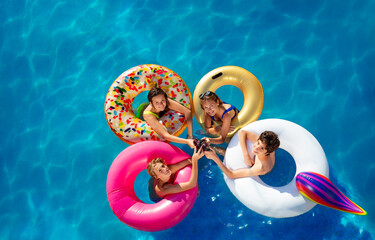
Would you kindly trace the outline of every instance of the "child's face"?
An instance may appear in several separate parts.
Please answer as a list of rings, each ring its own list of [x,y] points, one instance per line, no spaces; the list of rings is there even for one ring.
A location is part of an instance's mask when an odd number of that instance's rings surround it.
[[[209,116],[213,116],[218,112],[219,108],[219,103],[212,100],[207,100],[203,102],[202,107],[203,105],[203,109]]]
[[[156,110],[157,111],[159,112],[164,111],[167,105],[166,99],[165,99],[164,95],[157,95],[152,98],[152,105]]]
[[[258,139],[253,145],[252,154],[257,155],[262,154],[266,154],[267,152],[266,148],[266,144],[264,143]]]
[[[166,165],[163,163],[156,163],[154,167],[154,173],[156,176],[156,178],[162,180],[163,182],[167,182],[170,178],[171,174],[171,172],[167,165]]]

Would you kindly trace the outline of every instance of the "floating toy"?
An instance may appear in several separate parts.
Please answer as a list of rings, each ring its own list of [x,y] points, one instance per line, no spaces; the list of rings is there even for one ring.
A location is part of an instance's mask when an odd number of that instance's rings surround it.
[[[185,218],[192,208],[197,197],[198,190],[198,186],[186,191],[176,194],[168,195],[160,201],[154,204],[147,204],[141,201],[136,195],[134,189],[134,183],[137,176],[142,170],[146,169],[148,162],[155,158],[163,158],[167,164],[174,164],[191,157],[180,149],[167,143],[158,141],[145,141],[128,147],[119,154],[113,162],[109,170],[107,180],[107,195],[110,206],[116,216],[124,223],[133,228],[144,231],[161,231],[173,227]],[[175,184],[189,181],[192,170],[191,166],[187,166],[179,171],[176,175]]]
[[[267,119],[251,123],[242,129],[260,134],[264,131],[269,130],[275,132],[278,136],[280,140],[280,147],[289,153],[294,159],[296,166],[296,173],[292,181],[285,186],[277,187],[270,186],[264,183],[258,176],[245,178],[231,179],[224,176],[227,185],[232,193],[246,206],[250,209],[260,214],[270,217],[279,218],[292,217],[300,215],[310,210],[318,203],[340,210],[357,214],[366,214],[365,211],[344,196],[333,185],[328,179],[329,173],[329,166],[324,152],[321,146],[314,136],[302,127],[289,121],[278,119]],[[238,134],[235,134],[229,144],[225,155],[224,162],[226,166],[232,169],[246,168],[238,138]],[[247,140],[247,147],[251,156],[252,143]]]
[[[367,213],[359,206],[353,202],[349,199],[337,189],[329,179],[324,176],[317,173],[311,172],[302,172],[297,175],[296,180],[296,184],[297,188],[301,194],[310,200],[319,204],[339,210],[359,215],[366,215]]]
[[[129,144],[133,144],[139,142],[147,140],[163,140],[146,122],[138,118],[133,111],[133,102],[135,97],[142,92],[151,90],[154,86],[162,89],[167,93],[168,97],[188,108],[191,108],[191,94],[185,82],[173,71],[165,67],[152,64],[147,64],[134,67],[126,71],[119,76],[110,87],[106,96],[104,110],[108,124],[112,130],[120,139]],[[169,133],[173,135],[178,136],[183,132],[187,125],[183,114],[170,110],[163,116],[159,120],[166,128]]]
[[[199,95],[209,90],[211,91],[215,91],[220,87],[226,85],[230,85],[238,87],[244,95],[244,102],[243,107],[240,111],[237,118],[233,119],[232,124],[230,124],[235,126],[234,130],[229,133],[228,136],[232,136],[242,127],[258,119],[262,111],[264,102],[264,95],[262,86],[256,77],[248,71],[242,68],[235,66],[225,66],[213,70],[206,74],[199,82],[195,89],[193,97],[194,110],[194,114],[198,123],[204,130],[204,111],[201,109]]]
[[[231,179],[224,176],[227,185],[232,193],[248,208],[260,214],[270,217],[281,218],[297,216],[306,212],[313,208],[316,204],[301,195],[296,186],[296,176],[287,185],[279,187],[270,186],[264,183],[258,176],[245,178]],[[315,172],[328,177],[329,171],[328,163],[324,152],[319,143],[312,134],[302,127],[294,123],[285,120],[277,119],[267,119],[254,122],[244,127],[243,130],[251,131],[260,135],[263,131],[268,130],[275,132],[278,136],[280,141],[280,147],[289,153],[294,159],[296,166],[296,175],[301,172]],[[238,138],[238,133],[236,133],[230,142],[226,151],[224,162],[226,166],[232,169],[246,168]],[[247,145],[250,155],[253,144],[247,140]]]

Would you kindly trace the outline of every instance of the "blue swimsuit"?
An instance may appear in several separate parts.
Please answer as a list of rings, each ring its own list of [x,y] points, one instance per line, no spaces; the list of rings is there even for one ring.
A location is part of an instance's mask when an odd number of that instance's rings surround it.
[[[228,112],[232,110],[236,111],[235,112],[234,116],[231,118],[232,121],[235,116],[236,118],[237,113],[239,112],[237,108],[234,106],[230,104],[230,107],[224,111],[222,115],[220,120],[216,120],[213,115],[212,117],[211,115],[211,119],[214,121],[219,121],[223,119],[224,115]],[[224,104],[226,104],[225,101]]]

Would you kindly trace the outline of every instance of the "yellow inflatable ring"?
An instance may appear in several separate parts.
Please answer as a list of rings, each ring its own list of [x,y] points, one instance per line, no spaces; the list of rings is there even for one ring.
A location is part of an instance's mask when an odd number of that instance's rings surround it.
[[[177,102],[190,109],[191,103],[191,94],[187,86],[180,76],[171,70],[162,66],[151,64],[146,64],[131,68],[120,75],[112,84],[106,96],[104,110],[108,125],[117,136],[126,143],[131,144],[147,140],[163,140],[146,122],[136,117],[132,106],[134,98],[143,91],[151,90],[154,86],[162,89],[167,93],[168,97]],[[159,120],[165,127],[170,134],[177,136],[181,134],[185,129],[187,125],[183,114],[170,110],[163,116]]]
[[[264,102],[264,95],[262,86],[256,77],[248,71],[240,67],[234,66],[224,66],[213,70],[206,74],[199,82],[195,89],[193,97],[194,113],[196,119],[202,128],[204,129],[204,112],[201,108],[199,95],[208,91],[216,91],[220,86],[229,85],[235,86],[240,89],[244,97],[244,104],[237,117],[233,120],[232,124],[236,128],[228,134],[229,137],[233,136],[238,130],[252,122],[256,121],[259,117],[262,111]]]

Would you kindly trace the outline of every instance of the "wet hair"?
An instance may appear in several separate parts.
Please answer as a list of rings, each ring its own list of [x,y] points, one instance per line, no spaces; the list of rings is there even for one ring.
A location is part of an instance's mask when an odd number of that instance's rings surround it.
[[[153,87],[149,92],[147,98],[148,96],[148,100],[151,104],[153,108],[154,107],[152,101],[152,100],[155,96],[162,95],[165,97],[166,101],[166,106],[165,110],[160,113],[159,116],[161,116],[165,114],[169,109],[169,102],[167,94],[160,88],[156,87]]]
[[[265,148],[267,152],[266,151],[266,155],[268,155],[273,152],[279,147],[280,143],[278,136],[274,132],[270,131],[265,131],[261,133],[258,139],[266,145]]]
[[[147,173],[152,177],[156,179],[157,179],[157,177],[154,171],[154,168],[157,163],[161,163],[166,165],[165,161],[161,158],[157,158],[153,159],[148,163],[147,168]]]
[[[200,105],[202,109],[204,109],[203,107],[203,103],[209,100],[211,100],[215,102],[219,102],[219,105],[222,105],[223,103],[219,97],[212,91],[208,91],[204,93],[203,93],[199,96],[200,100]]]

